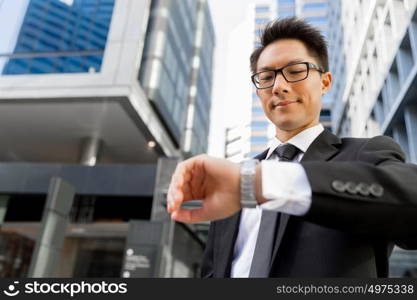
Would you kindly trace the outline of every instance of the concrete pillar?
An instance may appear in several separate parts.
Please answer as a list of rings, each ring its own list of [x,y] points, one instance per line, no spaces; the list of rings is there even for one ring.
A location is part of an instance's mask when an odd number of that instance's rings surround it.
[[[51,179],[46,203],[42,219],[42,227],[33,253],[29,270],[28,277],[56,277],[57,267],[62,251],[63,243],[67,228],[70,210],[72,205],[75,192],[73,187],[61,179],[56,177]]]
[[[156,277],[172,277],[173,259],[172,254],[175,226],[175,222],[172,221],[166,210],[167,200],[167,193],[171,177],[174,172],[179,160],[178,158],[159,158],[158,162],[152,208],[151,217],[151,222],[163,222],[163,232],[164,230],[162,245],[161,257],[159,265],[158,276]]]
[[[90,166],[94,166],[96,163],[99,153],[100,149],[102,145],[102,141],[97,137],[87,137],[82,140],[82,146],[81,153],[80,164]]]
[[[408,140],[409,150],[410,162],[415,163],[417,163],[417,106],[407,106],[404,111],[404,114],[405,124]]]

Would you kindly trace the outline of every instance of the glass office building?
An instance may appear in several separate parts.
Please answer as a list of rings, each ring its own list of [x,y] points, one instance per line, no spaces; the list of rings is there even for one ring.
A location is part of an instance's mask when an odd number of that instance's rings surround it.
[[[91,0],[87,1],[81,0],[66,1],[56,0],[29,0],[26,7],[22,6],[20,13],[25,10],[21,25],[17,28],[18,35],[12,51],[3,57],[8,59],[2,71],[3,75],[22,74],[61,73],[82,72],[99,72],[100,70],[115,0]],[[7,13],[4,9],[2,15]]]
[[[329,22],[328,18],[329,10],[329,0],[299,0],[297,3],[297,16],[303,19],[315,27],[319,29],[328,43]],[[322,98],[322,108],[320,114],[320,123],[327,129],[331,131],[332,130],[331,123],[331,108],[332,96],[331,92],[326,94]],[[332,55],[332,49],[328,48],[329,56]],[[333,55],[339,55],[337,52]]]
[[[164,1],[156,0],[152,2],[150,25],[147,31],[146,41],[139,80],[147,95],[159,113],[163,117],[164,123],[174,143],[178,145],[183,145],[188,155],[195,155],[206,151],[207,145],[211,90],[214,41],[214,31],[208,6],[200,1],[188,0],[176,0]],[[164,11],[170,11],[168,16]],[[186,116],[191,113],[191,118]],[[187,136],[182,135],[187,131]],[[191,103],[192,109],[188,109]],[[200,10],[200,15],[196,12]]]
[[[172,221],[166,211],[166,191],[177,162],[188,154],[203,151],[207,146],[207,132],[211,99],[212,56],[214,45],[214,33],[207,1],[109,0],[9,0],[0,2],[0,28],[4,28],[0,42],[0,161],[0,212],[0,257],[0,277],[183,277],[198,277],[207,224],[184,227]],[[55,195],[57,178],[63,181],[71,195],[52,202],[64,205],[69,210],[59,216],[59,226],[44,226],[48,217],[57,217],[47,202]],[[49,240],[40,242],[39,235],[45,229],[50,229]],[[185,139],[185,129],[191,134]]]
[[[333,67],[334,81],[334,98],[332,110],[332,127],[338,136],[369,137],[380,135],[391,136],[402,148],[406,156],[406,160],[411,163],[417,163],[417,112],[416,108],[417,100],[416,86],[417,78],[417,1],[398,1],[388,0],[372,2],[368,1],[348,1],[331,1],[329,35],[332,52],[330,63]],[[417,265],[417,251],[409,251],[396,247],[390,259],[390,276],[399,277],[416,277]]]
[[[197,27],[198,45],[195,46],[193,69],[194,72],[191,81],[189,93],[189,101],[188,124],[186,122],[186,131],[183,140],[183,145],[184,151],[188,156],[195,155],[207,152],[209,131],[211,103],[211,96],[213,76],[213,56],[215,44],[215,35],[209,8],[206,4],[200,11],[201,15],[199,19],[202,24]],[[186,132],[191,132],[188,136]]]
[[[277,17],[280,18],[291,17],[296,15],[296,0],[277,0]]]

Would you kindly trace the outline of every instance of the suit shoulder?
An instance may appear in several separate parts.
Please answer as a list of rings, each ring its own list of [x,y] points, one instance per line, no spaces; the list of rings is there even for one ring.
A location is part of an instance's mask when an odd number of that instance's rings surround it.
[[[391,137],[382,135],[378,135],[370,138],[366,138],[348,137],[341,138],[342,144],[346,144],[363,145],[368,144],[387,145],[393,146],[395,145],[399,147],[399,146]]]
[[[386,154],[390,153],[391,156],[395,156],[398,160],[405,161],[405,155],[399,144],[395,142],[392,138],[388,136],[379,135],[369,138],[356,138],[350,137],[341,139],[342,143],[342,146],[345,150],[350,149],[349,151],[353,151],[356,152],[357,157],[362,156],[373,155],[379,153],[379,154],[383,153]]]
[[[345,137],[341,138],[342,145],[347,146],[354,146],[358,147],[358,146],[366,144],[370,139],[371,138],[364,138],[348,137]]]
[[[363,159],[367,160],[371,160],[370,157],[380,157],[382,161],[394,158],[397,160],[404,162],[405,160],[405,156],[404,152],[398,143],[388,136],[379,135],[371,138],[358,138],[356,142],[357,151],[357,155]]]

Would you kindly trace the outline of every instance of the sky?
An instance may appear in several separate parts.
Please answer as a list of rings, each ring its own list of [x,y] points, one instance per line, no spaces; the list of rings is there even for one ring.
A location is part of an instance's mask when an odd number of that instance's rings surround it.
[[[0,28],[5,29],[1,31],[0,40],[0,54],[9,53],[13,51],[18,35],[17,33],[20,28],[21,23],[29,0],[17,0],[13,1],[7,0],[0,0]],[[7,59],[0,57],[0,74],[2,70]]]
[[[216,46],[214,56],[214,66],[212,99],[211,118],[208,154],[218,157],[224,157],[224,152],[225,132],[226,128],[249,123],[250,121],[252,86],[250,79],[249,59],[253,46],[254,18],[254,0],[209,0],[210,7],[216,36]]]

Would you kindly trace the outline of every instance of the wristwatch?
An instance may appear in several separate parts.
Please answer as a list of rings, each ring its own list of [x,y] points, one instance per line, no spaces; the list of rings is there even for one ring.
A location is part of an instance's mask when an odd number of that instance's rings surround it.
[[[258,204],[256,200],[255,191],[255,181],[256,167],[259,162],[257,159],[249,159],[245,160],[241,163],[240,170],[240,184],[241,206],[244,208],[254,208]]]

